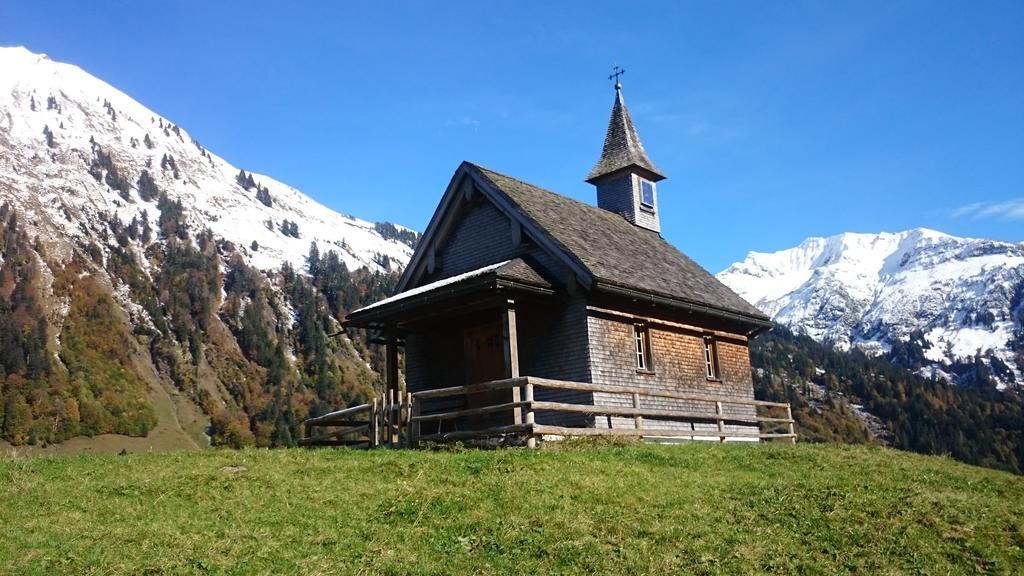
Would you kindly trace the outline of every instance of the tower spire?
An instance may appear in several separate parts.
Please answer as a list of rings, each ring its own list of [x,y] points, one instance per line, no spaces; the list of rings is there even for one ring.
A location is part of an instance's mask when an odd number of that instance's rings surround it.
[[[616,64],[608,78],[614,82],[615,98],[600,158],[587,176],[586,181],[597,186],[598,207],[620,214],[635,225],[657,232],[660,228],[655,183],[664,179],[664,175],[650,159],[644,149],[623,98],[620,77],[626,72]]]
[[[586,181],[593,184],[598,180],[626,168],[635,167],[646,173],[646,177],[654,182],[666,178],[649,158],[644,149],[622,96],[622,85],[618,78],[626,72],[616,64],[608,80],[613,80],[616,93],[601,156],[596,164],[587,176]]]

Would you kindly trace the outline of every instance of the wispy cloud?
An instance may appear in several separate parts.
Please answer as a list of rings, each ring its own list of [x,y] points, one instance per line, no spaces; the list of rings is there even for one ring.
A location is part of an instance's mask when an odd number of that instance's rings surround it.
[[[954,218],[967,218],[975,220],[986,219],[991,219],[1003,221],[1011,221],[1024,220],[1024,197],[1001,201],[991,201],[970,203],[951,210],[947,213]]]
[[[472,128],[474,132],[478,132],[480,125],[480,121],[474,118],[468,116],[464,116],[454,120],[449,120],[445,122],[445,126],[451,127],[452,126],[459,126]]]

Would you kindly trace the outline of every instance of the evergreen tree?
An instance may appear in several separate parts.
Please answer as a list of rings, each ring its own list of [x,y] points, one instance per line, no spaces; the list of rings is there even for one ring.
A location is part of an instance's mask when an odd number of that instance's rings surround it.
[[[174,158],[172,155],[165,153],[161,161],[161,169],[166,170],[170,169],[172,171],[174,179],[179,179],[180,176],[179,171]]]
[[[273,201],[268,189],[262,186],[258,187],[256,195],[257,200],[263,204],[268,207],[272,207]]]
[[[148,245],[152,239],[152,229],[149,220],[147,211],[143,209],[142,214],[142,228],[141,239],[143,245]]]
[[[311,241],[309,252],[307,258],[307,268],[311,277],[316,278],[319,274],[320,260],[319,251],[316,243]]]
[[[395,225],[389,222],[377,222],[374,226],[375,229],[383,238],[395,240],[414,248],[419,240],[420,234],[414,231],[406,229],[400,229]]]
[[[289,220],[284,219],[281,224],[280,231],[283,235],[295,238],[299,238],[299,232],[297,223],[293,222]]]
[[[143,168],[136,184],[139,196],[143,200],[147,202],[159,197],[161,192],[155,181],[147,170]]]
[[[123,199],[128,200],[130,187],[128,182],[120,173],[110,154],[105,151],[99,146],[94,146],[93,156],[89,169],[89,173],[95,178],[97,182],[105,182],[110,188],[119,192]]]

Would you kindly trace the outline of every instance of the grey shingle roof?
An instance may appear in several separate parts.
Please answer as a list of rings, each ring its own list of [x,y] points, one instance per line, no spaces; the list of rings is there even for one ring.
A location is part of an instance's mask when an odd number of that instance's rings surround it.
[[[496,276],[499,278],[532,285],[540,287],[551,288],[552,286],[537,270],[534,265],[522,258],[515,258],[500,267],[496,270]]]
[[[706,306],[760,320],[768,320],[767,316],[748,303],[691,259],[663,239],[658,233],[635,226],[619,215],[572,199],[473,164],[467,163],[500,192],[507,196],[526,218],[533,221],[551,237],[567,254],[576,259],[600,282]]]
[[[631,166],[637,166],[649,172],[653,180],[662,180],[664,176],[648,157],[643,147],[628,110],[623,101],[621,91],[617,88],[616,96],[608,126],[601,156],[597,163],[589,173],[586,180],[592,182],[604,176]]]
[[[368,326],[383,319],[392,318],[411,307],[422,306],[426,303],[443,302],[468,291],[498,288],[502,280],[512,282],[520,286],[524,285],[549,291],[553,289],[552,284],[541,275],[530,257],[524,258],[518,257],[509,260],[492,264],[458,275],[440,280],[398,293],[394,295],[351,312],[346,316],[345,324],[355,326]]]

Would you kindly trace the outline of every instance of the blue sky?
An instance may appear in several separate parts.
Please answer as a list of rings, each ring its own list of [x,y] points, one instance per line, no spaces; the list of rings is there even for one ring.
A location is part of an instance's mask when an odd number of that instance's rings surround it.
[[[769,251],[793,246],[807,236],[929,227],[955,234],[1024,241],[1024,2],[503,2],[161,2],[0,1],[0,45],[19,45],[80,66],[189,130],[207,147],[236,165],[286,181],[341,212],[423,229],[456,166],[466,159],[591,203],[594,190],[582,180],[598,157],[614,94],[607,75],[614,61],[625,67],[624,94],[648,153],[670,178],[659,185],[664,236],[714,272],[754,250]]]

